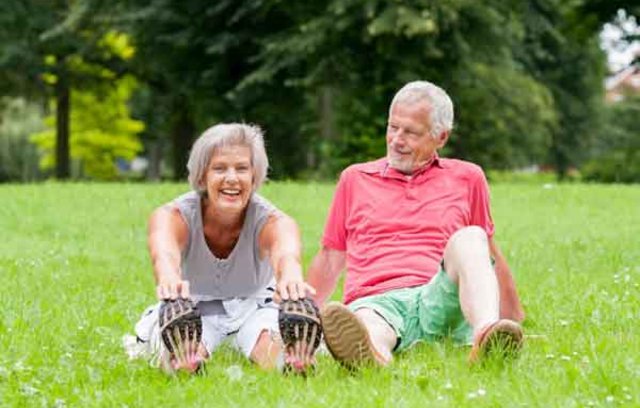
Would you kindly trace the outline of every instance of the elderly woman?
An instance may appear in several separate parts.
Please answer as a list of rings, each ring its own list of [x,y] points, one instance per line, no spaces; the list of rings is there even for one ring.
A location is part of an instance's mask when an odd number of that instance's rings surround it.
[[[258,127],[244,124],[220,124],[207,129],[193,146],[188,163],[189,181],[193,190],[160,207],[153,212],[149,220],[148,243],[156,284],[156,295],[160,299],[190,298],[196,302],[202,315],[202,338],[198,354],[203,361],[225,340],[260,367],[267,369],[280,365],[284,358],[283,346],[278,334],[278,309],[273,300],[274,296],[293,300],[315,292],[303,280],[300,258],[300,234],[295,221],[280,211],[256,192],[265,180],[268,166],[262,132]],[[163,349],[158,326],[158,304],[148,309],[136,326],[137,347],[167,369],[193,371],[200,365],[182,364]],[[287,354],[288,361],[297,358]]]

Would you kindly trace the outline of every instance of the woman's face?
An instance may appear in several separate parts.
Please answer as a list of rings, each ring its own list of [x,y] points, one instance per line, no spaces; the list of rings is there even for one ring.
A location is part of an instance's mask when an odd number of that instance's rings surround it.
[[[230,146],[215,149],[208,166],[205,175],[205,181],[209,202],[213,205],[216,210],[227,212],[240,212],[245,209],[252,193],[254,176],[250,148],[246,146]]]

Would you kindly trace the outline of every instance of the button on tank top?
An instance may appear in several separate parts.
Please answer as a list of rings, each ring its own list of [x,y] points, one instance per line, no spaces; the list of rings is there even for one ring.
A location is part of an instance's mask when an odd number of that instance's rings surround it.
[[[223,259],[216,257],[208,247],[204,237],[201,198],[197,192],[192,191],[176,198],[174,202],[187,224],[189,231],[188,243],[182,255],[182,270],[184,279],[189,280],[192,297],[197,301],[243,297],[255,297],[264,292],[267,286],[273,285],[274,274],[268,258],[260,259],[258,236],[269,216],[276,209],[271,203],[256,193],[252,194],[247,207],[243,226],[238,241],[229,256]]]

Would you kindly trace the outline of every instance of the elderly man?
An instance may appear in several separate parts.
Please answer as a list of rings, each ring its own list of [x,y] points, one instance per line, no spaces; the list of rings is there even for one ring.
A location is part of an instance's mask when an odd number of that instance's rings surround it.
[[[453,104],[446,92],[430,82],[418,81],[406,84],[394,97],[390,107],[386,137],[387,156],[376,161],[352,165],[341,174],[327,220],[321,247],[308,270],[308,281],[317,291],[316,300],[321,306],[332,292],[342,271],[347,268],[343,303],[333,302],[323,306],[322,315],[326,343],[332,355],[345,366],[354,367],[366,362],[381,365],[390,364],[393,352],[401,351],[420,341],[434,341],[449,336],[459,344],[473,344],[469,360],[474,363],[493,351],[518,350],[524,337],[520,324],[524,315],[508,265],[494,239],[494,224],[491,217],[487,182],[481,167],[465,161],[440,158],[436,152],[446,144],[453,126]]]

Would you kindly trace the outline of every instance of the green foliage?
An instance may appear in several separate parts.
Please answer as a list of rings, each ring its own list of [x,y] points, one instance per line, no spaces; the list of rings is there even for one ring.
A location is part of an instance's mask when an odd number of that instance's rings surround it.
[[[600,114],[603,104],[603,82],[605,74],[605,56],[599,45],[599,32],[601,28],[597,18],[583,7],[587,1],[565,2],[557,0],[530,0],[524,3],[521,14],[525,33],[524,40],[520,46],[513,48],[518,60],[530,75],[545,86],[553,99],[557,125],[550,130],[549,134],[551,141],[545,161],[554,167],[560,178],[564,178],[570,168],[580,165],[587,157],[592,148],[602,118]]]
[[[119,176],[115,162],[119,159],[130,161],[143,149],[138,136],[144,129],[144,123],[131,118],[127,103],[136,85],[136,81],[131,77],[125,77],[97,92],[72,90],[72,97],[70,152],[72,157],[78,165],[77,176],[101,180],[111,180]],[[42,155],[40,164],[43,169],[50,169],[54,166],[55,118],[50,116],[45,119],[48,129],[32,136],[32,140],[40,148]]]
[[[40,176],[38,169],[38,155],[35,147],[29,141],[29,135],[42,129],[42,110],[34,104],[20,98],[15,99],[3,98],[0,102],[1,109],[0,114],[0,182],[13,181],[19,181],[23,182],[35,180]]]
[[[545,161],[555,136],[567,131],[556,95],[523,58],[529,43],[541,44],[547,31],[533,31],[528,24],[529,9],[517,1],[451,2],[414,1],[399,3],[336,0],[325,4],[318,3],[291,14],[295,24],[280,32],[275,31],[261,40],[262,52],[257,55],[258,67],[239,84],[238,89],[254,89],[277,78],[279,73],[287,72],[287,84],[311,95],[319,95],[324,87],[336,90],[332,102],[337,130],[331,138],[318,137],[324,120],[313,99],[307,99],[307,111],[316,112],[316,126],[307,127],[305,137],[321,148],[317,152],[323,165],[318,169],[331,175],[335,167],[364,158],[371,159],[384,155],[384,135],[388,105],[394,92],[408,80],[426,79],[441,85],[453,96],[456,108],[456,129],[444,154],[474,161],[488,167],[511,168]],[[593,82],[578,97],[584,100],[584,92],[592,92]],[[592,112],[577,108],[579,114],[587,116]],[[595,38],[598,31],[593,31],[588,38]]]
[[[585,180],[609,183],[640,183],[640,149],[628,151],[620,150],[613,150],[587,162],[582,168],[583,176]]]
[[[640,96],[629,95],[620,102],[607,105],[604,112],[605,122],[599,135],[596,149],[593,154],[594,158],[585,164],[582,170],[585,179],[602,182],[640,183],[640,125],[638,119],[640,115]]]
[[[458,126],[450,142],[451,153],[459,157],[467,158],[489,168],[500,168],[505,169],[523,167],[533,164],[544,162],[551,140],[551,133],[557,125],[557,120],[553,98],[547,88],[523,72],[507,67],[493,66],[475,63],[461,69],[458,76],[461,80],[455,85],[455,95],[458,101]]]
[[[143,85],[133,105],[133,115],[149,125],[142,136],[156,165],[161,155],[171,159],[175,178],[183,177],[191,141],[205,128],[217,122],[243,121],[257,123],[265,128],[273,178],[288,178],[306,174],[332,177],[347,163],[383,156],[387,109],[393,93],[408,80],[427,79],[444,87],[453,97],[456,109],[455,131],[444,154],[477,162],[486,167],[502,169],[548,163],[562,176],[588,158],[602,123],[602,81],[605,74],[604,55],[599,46],[598,31],[623,7],[630,16],[638,16],[639,6],[623,0],[527,0],[437,1],[331,0],[323,2],[283,2],[279,0],[216,1],[178,0],[128,0],[124,1],[80,0],[71,3],[7,0],[0,5],[0,86],[5,93],[49,95],[54,91],[62,102],[67,88],[85,91],[131,72]],[[57,145],[64,146],[63,130]]]
[[[0,85],[7,94],[24,95],[36,95],[42,99],[52,95],[59,122],[56,127],[55,154],[55,175],[62,180],[70,176],[69,145],[69,111],[68,96],[70,88],[83,89],[101,85],[124,72],[123,62],[131,56],[126,51],[126,39],[113,34],[112,26],[107,23],[116,8],[103,0],[78,0],[70,2],[27,0],[4,0],[0,5]]]

